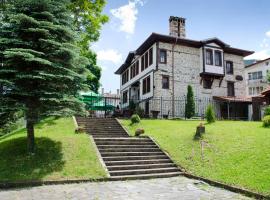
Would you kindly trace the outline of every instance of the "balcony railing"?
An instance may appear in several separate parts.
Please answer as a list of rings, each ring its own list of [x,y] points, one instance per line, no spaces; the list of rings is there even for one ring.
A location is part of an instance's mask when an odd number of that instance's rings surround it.
[[[257,79],[248,79],[247,82],[249,84],[260,84],[260,83],[264,84],[268,82],[267,79],[268,78],[264,76],[262,77],[261,77]]]

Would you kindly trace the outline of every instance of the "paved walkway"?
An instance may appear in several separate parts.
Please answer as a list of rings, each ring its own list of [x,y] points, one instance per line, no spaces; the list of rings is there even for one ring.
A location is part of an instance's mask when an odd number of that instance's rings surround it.
[[[249,199],[246,197],[218,188],[213,187],[203,182],[182,177],[175,177],[173,178],[167,178],[147,180],[121,181],[110,182],[90,183],[59,185],[43,186],[26,189],[21,189],[5,191],[0,191],[0,199],[3,200],[58,200],[66,199],[79,200],[149,200],[182,200],[187,199],[191,200],[200,199],[206,200],[207,199],[216,199],[220,200],[227,199],[225,200],[232,199],[236,200],[239,199]]]

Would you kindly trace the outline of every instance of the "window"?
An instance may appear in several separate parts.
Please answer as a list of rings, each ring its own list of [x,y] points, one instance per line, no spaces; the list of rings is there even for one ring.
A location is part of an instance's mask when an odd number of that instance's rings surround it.
[[[134,66],[133,64],[130,68],[130,78],[131,80],[134,76]]]
[[[139,70],[139,63],[137,60],[137,62],[133,64],[130,68],[130,79],[134,78],[137,74],[138,76]]]
[[[159,52],[159,62],[162,63],[166,64],[167,60],[167,54],[166,50],[162,49],[160,49]]]
[[[218,66],[222,66],[222,56],[221,51],[215,50],[215,65]]]
[[[262,71],[257,71],[259,72],[254,72],[248,73],[249,79],[249,80],[253,80],[262,79],[263,78]]]
[[[249,87],[249,95],[260,95],[263,91],[263,87]]]
[[[227,84],[228,96],[235,96],[235,93],[234,82],[227,82]]]
[[[150,91],[150,76],[149,76],[143,79],[143,94],[149,93]]]
[[[123,85],[128,82],[129,78],[129,70],[127,69],[122,75],[122,85]]]
[[[233,70],[233,62],[229,61],[226,61],[226,73],[229,74],[233,74],[234,73]]]
[[[211,89],[212,85],[212,80],[210,79],[203,79],[203,88],[206,89]]]
[[[152,47],[149,51],[149,66],[153,64],[153,49]]]
[[[145,68],[144,65],[145,67],[144,63],[145,65],[144,61],[145,59],[144,58],[144,54],[141,58],[141,70],[142,72]]]
[[[213,50],[211,49],[207,49],[205,50],[206,54],[206,64],[209,65],[213,65]]]
[[[139,61],[137,61],[136,64],[136,75],[140,74],[139,73]]]
[[[145,59],[144,57],[145,61],[145,69],[148,68],[148,52],[145,53]]]
[[[259,71],[258,74],[258,79],[262,79],[263,78],[262,71]]]
[[[269,62],[264,63],[266,64],[267,67],[269,64]]]
[[[250,87],[249,90],[249,95],[253,95],[253,88]]]
[[[124,91],[123,94],[123,104],[127,103],[128,101],[128,91]]]
[[[169,89],[169,76],[167,76],[163,75],[162,78],[162,88],[165,89]]]

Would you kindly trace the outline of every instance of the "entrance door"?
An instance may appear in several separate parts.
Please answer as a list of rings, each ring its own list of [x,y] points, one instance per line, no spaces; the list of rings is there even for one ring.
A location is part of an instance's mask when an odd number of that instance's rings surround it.
[[[228,96],[235,96],[235,93],[234,82],[227,82]]]

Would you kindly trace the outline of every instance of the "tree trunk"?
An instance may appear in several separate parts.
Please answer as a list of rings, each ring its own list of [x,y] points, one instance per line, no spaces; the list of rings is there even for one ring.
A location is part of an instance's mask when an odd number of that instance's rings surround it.
[[[34,130],[34,124],[32,120],[31,119],[27,119],[27,126],[26,124],[27,132],[27,139],[28,151],[30,154],[34,154],[35,150],[35,145]]]

